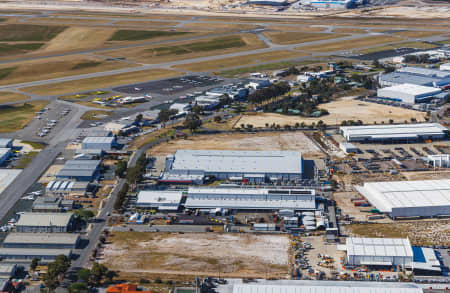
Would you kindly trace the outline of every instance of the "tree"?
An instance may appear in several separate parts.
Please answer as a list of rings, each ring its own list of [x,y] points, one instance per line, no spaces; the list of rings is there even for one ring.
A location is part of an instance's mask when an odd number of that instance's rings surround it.
[[[126,170],[127,168],[127,162],[123,160],[117,162],[115,171],[115,175],[121,178],[123,178]]]
[[[394,122],[394,120],[393,119],[389,119],[389,124],[393,124]]]
[[[201,115],[200,114],[203,110],[203,108],[197,104],[197,101],[192,108],[192,112],[197,115]]]
[[[59,286],[60,282],[60,280],[65,273],[66,273],[69,268],[71,263],[70,259],[65,256],[66,255],[58,255],[55,260],[55,261],[48,264],[47,274],[44,274],[43,279],[44,284],[52,293]]]
[[[201,126],[202,122],[198,115],[193,113],[191,113],[187,115],[185,120],[184,123],[184,127],[189,129],[191,132],[192,133],[198,128]]]
[[[84,283],[88,283],[90,275],[90,270],[86,268],[82,268],[78,271],[77,276],[77,280],[79,281],[83,281]]]
[[[166,122],[170,120],[171,116],[172,116],[178,113],[178,110],[174,109],[163,109],[158,113],[158,117],[159,121],[165,125]]]
[[[86,283],[82,283],[78,282],[70,285],[70,292],[77,293],[82,293],[86,292],[87,293],[89,291]]]
[[[37,258],[33,258],[31,263],[30,265],[30,269],[31,271],[35,271],[39,263],[39,259]]]
[[[219,116],[215,116],[214,118],[214,122],[219,123],[221,122],[222,118]]]
[[[142,122],[143,118],[143,115],[142,114],[138,114],[135,118],[135,122],[138,124]]]
[[[106,277],[108,270],[108,269],[105,265],[94,262],[94,263],[90,272],[89,279],[90,284],[95,287],[99,286],[104,278]]]
[[[94,217],[96,215],[93,212],[93,211],[85,209],[79,209],[72,213],[76,216],[80,217],[83,221],[87,222],[90,218]]]

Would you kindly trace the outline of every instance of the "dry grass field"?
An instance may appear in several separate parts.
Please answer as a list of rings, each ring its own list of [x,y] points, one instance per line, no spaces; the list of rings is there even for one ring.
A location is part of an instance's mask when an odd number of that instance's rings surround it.
[[[326,28],[325,27],[321,27],[302,25],[271,25],[266,27],[267,29],[279,31],[306,32],[310,32],[308,33],[315,32],[321,32],[326,30]]]
[[[293,51],[281,50],[264,53],[252,54],[239,56],[235,57],[209,61],[200,62],[181,65],[174,66],[174,68],[184,70],[197,72],[218,71],[224,69],[267,62],[289,59],[299,57],[309,56],[307,53]]]
[[[344,27],[340,27],[342,28],[337,28],[333,29],[333,32],[338,33],[359,33],[366,33],[367,31],[367,30],[356,28]]]
[[[366,102],[362,102],[351,98],[342,98],[338,100],[318,106],[329,111],[329,115],[317,118],[307,118],[296,116],[291,116],[272,113],[263,113],[255,115],[243,115],[236,125],[245,124],[251,124],[255,127],[265,127],[266,122],[270,124],[274,123],[283,126],[287,124],[292,125],[303,122],[307,124],[316,123],[320,120],[329,125],[338,125],[344,120],[361,120],[365,123],[383,122],[388,123],[388,119],[392,119],[396,122],[402,122],[415,118],[419,121],[424,121],[426,113],[384,105]]]
[[[347,35],[342,34],[320,33],[298,32],[274,32],[270,31],[262,33],[267,37],[270,38],[273,43],[280,44],[294,44],[303,43],[321,40],[332,39],[339,38]]]
[[[115,232],[109,239],[112,243],[107,245],[104,251],[104,262],[111,270],[123,272],[150,273],[189,275],[193,276],[200,275],[219,275],[223,277],[246,277],[261,278],[267,276],[278,276],[288,274],[288,254],[289,238],[284,235],[269,235],[202,233],[188,233],[184,234],[170,233]]]
[[[402,221],[396,221],[395,223],[385,224],[356,224],[345,226],[344,229],[348,231],[352,236],[367,237],[405,238],[408,237],[413,245],[419,246],[426,245],[450,245],[450,220],[446,219],[434,220],[428,220]]]
[[[130,48],[110,51],[104,54],[113,57],[120,57],[127,56],[127,59],[154,64],[160,63],[201,57],[206,56],[211,56],[243,51],[258,49],[267,47],[263,41],[253,34],[243,34],[239,35],[227,36],[212,38],[205,38],[200,40],[177,42],[165,45],[152,46],[135,48]]]
[[[21,103],[8,106],[0,106],[0,132],[13,132],[23,128],[34,118],[35,112],[39,111],[46,106],[50,102],[41,100],[39,101],[33,101],[25,103]]]
[[[71,55],[71,56],[40,59],[29,61],[24,61],[0,66],[0,71],[5,68],[15,68],[8,75],[0,79],[0,85],[7,84],[13,84],[38,80],[42,80],[74,75],[105,71],[123,68],[132,66],[132,64],[125,63],[117,61],[106,61],[102,58],[85,55]]]
[[[127,73],[104,76],[58,83],[46,85],[21,88],[26,92],[28,92],[43,95],[62,95],[77,92],[86,91],[94,89],[109,87],[137,82],[141,82],[177,76],[181,74],[180,72],[162,69],[155,69],[153,70],[144,70]]]
[[[421,42],[401,42],[403,43],[399,43],[393,44],[380,46],[361,50],[358,50],[358,53],[362,54],[366,54],[383,51],[396,49],[397,48],[409,47],[413,48],[422,49],[430,49],[439,47],[438,45],[429,43]]]
[[[112,36],[116,29],[111,28],[97,27],[70,27],[62,33],[49,42],[43,49],[42,47],[42,52],[67,51],[71,51],[79,49],[83,49],[96,48],[103,46],[108,39]]]
[[[401,174],[408,180],[435,180],[446,179],[450,178],[450,171],[445,171],[439,170],[441,171],[432,171],[412,172],[402,172]]]
[[[178,150],[185,149],[201,150],[199,149],[213,150],[280,150],[301,151],[303,155],[312,156],[323,155],[320,150],[306,135],[301,132],[272,132],[270,133],[245,133],[208,135],[200,135],[192,136],[187,139],[181,139],[172,141],[158,145],[149,150],[149,154],[161,156],[171,154]]]
[[[216,32],[222,32],[220,31],[227,32],[245,30],[249,30],[254,29],[258,27],[257,25],[247,24],[243,24],[223,23],[187,23],[182,26],[182,28],[205,30],[210,30]]]
[[[365,47],[393,42],[399,42],[403,39],[389,36],[373,36],[371,37],[366,37],[362,38],[336,42],[331,42],[326,44],[316,45],[311,46],[299,47],[298,50],[310,51],[315,52],[325,52],[345,50],[350,50],[361,47]]]
[[[394,33],[394,35],[397,35],[402,37],[413,38],[418,38],[434,36],[439,35],[446,33],[447,32],[443,32],[425,31],[402,31]]]
[[[152,21],[136,21],[125,20],[121,21],[118,21],[114,22],[115,27],[116,26],[126,26],[139,27],[141,28],[146,27],[144,28],[151,27],[149,28],[156,27],[169,27],[178,25],[180,23],[178,22],[172,21],[174,22],[168,21],[156,21],[158,20]]]
[[[29,99],[29,97],[25,95],[17,93],[7,92],[0,92],[0,104],[3,103],[8,103],[12,102],[23,101]]]

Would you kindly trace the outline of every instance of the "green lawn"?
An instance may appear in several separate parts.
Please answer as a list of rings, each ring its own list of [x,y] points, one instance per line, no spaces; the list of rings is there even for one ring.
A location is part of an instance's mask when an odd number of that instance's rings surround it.
[[[32,43],[16,44],[0,43],[0,56],[2,55],[6,55],[19,54],[26,53],[32,51],[37,50],[42,47],[45,43]],[[1,31],[0,34],[1,36]]]
[[[48,41],[52,39],[67,28],[66,26],[51,26],[43,25],[21,24],[7,24],[0,26],[0,41]]]
[[[23,144],[27,144],[31,146],[32,147],[34,148],[32,149],[44,149],[46,145],[42,143],[38,142],[26,141],[22,141]]]
[[[48,101],[31,101],[33,102],[22,103],[11,105],[5,106],[0,106],[0,132],[13,132],[23,128],[25,126],[34,118],[36,112],[40,111],[43,108],[48,104]]]
[[[227,37],[215,38],[211,40],[204,42],[198,42],[189,44],[174,46],[159,47],[154,49],[149,49],[150,52],[155,53],[156,56],[175,55],[179,55],[198,52],[205,52],[223,49],[242,47],[248,45],[243,41],[241,37],[237,36],[231,36]]]
[[[18,162],[16,166],[17,169],[24,169],[33,159],[39,152],[35,151],[31,151],[23,156]]]
[[[72,67],[72,71],[73,70],[88,68],[95,67],[102,64],[102,62],[90,61],[86,61],[88,62],[82,62],[77,64]]]
[[[0,80],[5,78],[13,72],[16,68],[17,67],[9,67],[5,68],[1,68],[0,71]]]
[[[91,111],[86,111],[81,117],[82,120],[98,120],[102,118],[99,116],[108,116],[114,114],[110,111],[98,110],[89,110]]]
[[[165,31],[156,31],[136,30],[117,30],[112,36],[109,40],[110,41],[135,41],[155,38],[160,37],[171,36],[175,36],[179,35],[188,34],[188,32]]]

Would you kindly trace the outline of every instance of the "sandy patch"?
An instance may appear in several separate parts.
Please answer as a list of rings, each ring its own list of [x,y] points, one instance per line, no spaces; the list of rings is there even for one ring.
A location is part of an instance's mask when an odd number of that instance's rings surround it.
[[[217,273],[219,270],[226,275],[236,275],[265,276],[267,270],[277,274],[286,274],[288,266],[288,254],[289,238],[283,235],[222,234],[214,233],[162,234],[135,232],[115,232],[116,236],[111,237],[112,244],[106,246],[104,253],[104,261],[113,270],[127,271],[173,273],[190,274]]]
[[[63,165],[51,165],[39,180],[38,182],[41,183],[46,184],[50,182],[51,181],[56,180],[56,176],[59,171],[63,168]]]
[[[212,150],[286,150],[302,152],[303,155],[318,155],[322,153],[318,147],[302,132],[279,132],[277,133],[263,133],[253,134],[249,133],[210,135],[201,135],[157,145],[149,151],[153,155],[158,155],[160,156],[174,153],[177,150],[186,149],[200,150],[198,149]]]
[[[424,121],[426,113],[395,107],[366,102],[347,98],[343,98],[336,101],[320,105],[319,108],[327,109],[330,114],[319,118],[307,118],[295,116],[290,116],[271,113],[263,113],[256,115],[244,115],[235,126],[251,124],[255,127],[265,127],[266,122],[270,124],[274,123],[283,126],[287,124],[292,125],[303,122],[307,124],[316,123],[321,120],[328,125],[340,125],[341,121],[346,120],[361,120],[365,123],[383,122],[388,123],[389,119],[392,119],[396,122],[403,122],[413,117],[420,121]]]

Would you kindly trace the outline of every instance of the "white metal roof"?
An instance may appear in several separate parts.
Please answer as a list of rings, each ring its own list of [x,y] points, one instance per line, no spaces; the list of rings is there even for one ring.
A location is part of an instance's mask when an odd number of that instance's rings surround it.
[[[82,143],[106,143],[110,144],[114,142],[115,138],[116,137],[104,136],[89,136],[85,138]]]
[[[5,155],[9,153],[11,150],[10,148],[0,148],[0,158],[1,158]]]
[[[11,169],[0,169],[0,194],[7,188],[22,171],[23,170]]]
[[[227,195],[234,195],[238,196],[243,195],[266,195],[270,194],[279,195],[315,195],[315,189],[281,189],[259,188],[223,188],[219,187],[215,188],[195,187],[189,187],[188,192],[190,195],[194,194]]]
[[[11,144],[12,140],[13,139],[5,138],[0,138],[0,147],[7,147],[10,142]]]
[[[61,255],[70,256],[71,254],[71,249],[56,249],[38,248],[34,249],[28,248],[2,248],[0,251],[0,255],[3,256],[13,256],[11,257],[18,256],[56,256]]]
[[[408,207],[421,207],[450,205],[450,179],[444,179],[442,180],[405,181],[375,182],[365,183],[364,186],[356,186],[357,190],[367,198],[369,202],[382,212],[391,213],[393,208]]]
[[[397,238],[356,238],[350,237],[346,239],[347,255],[364,256],[389,256],[412,257],[413,253],[409,239]]]
[[[357,126],[343,126],[339,128],[345,138],[350,141],[354,138],[365,138],[400,137],[415,137],[422,136],[439,135],[444,133],[447,129],[447,128],[437,123],[422,123],[418,124],[410,124],[388,125],[379,125]]]
[[[156,191],[141,191],[138,193],[136,205],[142,204],[157,205],[178,205],[182,199],[183,191],[160,191],[154,190]]]
[[[426,76],[443,78],[450,77],[450,72],[448,71],[444,71],[436,69],[432,69],[416,67],[411,67],[407,66],[409,67],[404,67],[396,70],[399,72],[405,72],[420,75]]]
[[[302,174],[302,158],[300,152],[288,151],[241,151],[219,150],[178,150],[175,154],[175,160],[172,166],[173,170],[202,170],[206,172],[243,173],[270,173],[293,174]]]
[[[397,287],[393,288],[388,286],[373,287],[362,284],[357,284],[349,285],[351,284],[337,286],[327,285],[324,281],[322,285],[264,285],[254,284],[256,285],[244,284],[234,285],[232,293],[423,293],[422,289],[418,288],[407,288]],[[347,283],[346,281],[341,283]]]
[[[378,90],[378,94],[382,93],[385,91],[390,91],[399,92],[411,95],[421,95],[430,94],[430,95],[439,93],[442,91],[438,88],[406,83],[389,87],[382,88]]]

